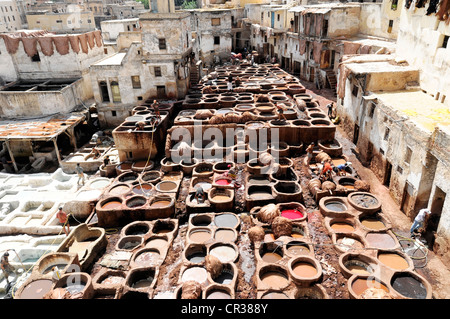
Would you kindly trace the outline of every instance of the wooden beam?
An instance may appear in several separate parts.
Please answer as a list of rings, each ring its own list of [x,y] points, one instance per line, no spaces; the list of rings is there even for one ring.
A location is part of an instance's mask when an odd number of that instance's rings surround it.
[[[12,161],[15,172],[18,173],[18,171],[17,164],[16,164],[14,156],[10,148],[9,140],[5,140],[5,143],[7,147],[10,157],[11,157],[11,161]]]

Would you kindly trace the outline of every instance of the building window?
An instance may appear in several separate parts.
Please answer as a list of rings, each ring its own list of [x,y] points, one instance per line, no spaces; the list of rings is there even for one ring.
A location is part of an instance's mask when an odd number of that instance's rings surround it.
[[[40,62],[41,60],[39,54],[40,53],[37,53],[31,57],[32,62]]]
[[[131,76],[132,85],[133,89],[140,89],[141,87],[140,77],[138,76]]]
[[[117,112],[115,111],[111,111],[111,115],[114,117],[118,116],[117,115]]]
[[[164,38],[160,39],[159,40],[159,49],[162,50],[166,50],[166,39]]]
[[[406,150],[405,158],[405,162],[406,164],[410,164],[412,153],[412,149],[409,147],[407,147]]]
[[[161,67],[157,66],[158,67],[154,67],[155,78],[156,77],[160,77],[162,76]]]
[[[394,11],[397,10],[398,0],[392,0],[391,9],[392,10]]]
[[[375,108],[376,107],[375,103],[371,103],[369,114],[369,117],[372,118],[374,114]]]
[[[60,20],[56,20],[56,23],[62,23],[64,21]]]
[[[280,21],[280,14],[277,14],[277,21]]]
[[[392,32],[393,25],[394,21],[393,20],[389,20],[389,23],[387,32],[390,33]]]
[[[104,48],[104,54],[107,54],[108,52],[107,48]]]
[[[103,81],[101,82],[99,82],[99,86],[101,97],[103,102],[110,102],[108,90],[107,85],[107,83]]]
[[[443,48],[447,48],[448,43],[449,39],[449,36],[445,35],[443,39],[443,42],[441,47]]]
[[[220,36],[214,36],[214,45],[220,45]]]
[[[219,18],[212,18],[211,21],[211,25],[214,26],[219,26],[221,23],[221,19]]]
[[[387,141],[389,137],[390,130],[387,126],[385,132],[384,136],[384,140]]]
[[[401,174],[403,173],[403,168],[399,166],[397,168],[397,172]]]
[[[358,96],[358,86],[356,85],[354,85],[352,91],[352,95],[356,97]]]
[[[113,102],[121,102],[121,98],[120,91],[118,83],[119,82],[113,81],[110,83],[113,100]]]

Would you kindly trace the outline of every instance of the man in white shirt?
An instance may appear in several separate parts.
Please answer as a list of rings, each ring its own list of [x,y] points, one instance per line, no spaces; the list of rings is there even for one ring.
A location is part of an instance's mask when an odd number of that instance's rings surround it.
[[[414,235],[414,231],[418,229],[424,225],[425,218],[429,216],[431,213],[431,211],[429,209],[425,208],[423,209],[421,209],[415,218],[410,230],[411,237],[415,236]]]

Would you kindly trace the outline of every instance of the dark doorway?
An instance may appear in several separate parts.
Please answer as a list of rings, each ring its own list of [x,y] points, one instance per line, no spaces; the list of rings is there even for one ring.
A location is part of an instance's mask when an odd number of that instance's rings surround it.
[[[428,245],[429,249],[433,249],[434,243],[436,237],[435,234],[438,228],[443,207],[446,197],[446,193],[436,186],[434,195],[432,201],[430,210],[432,212],[426,224],[425,232],[423,234],[424,239],[425,239]]]
[[[411,210],[414,206],[413,199],[414,201],[413,193],[414,195],[414,187],[408,182],[406,182],[404,188],[401,207],[402,212],[406,214],[405,215],[409,216]]]
[[[162,98],[166,98],[166,93],[165,86],[157,86],[157,98],[161,99]]]
[[[384,179],[383,184],[384,185],[388,187],[390,186],[391,175],[392,171],[392,164],[390,162],[386,161],[386,166]]]
[[[101,82],[99,82],[100,93],[102,98],[102,101],[105,102],[110,102],[108,90],[107,85],[107,83],[103,81]]]
[[[359,135],[359,125],[355,124],[354,128],[353,137],[353,144],[355,144],[356,145],[358,141]]]

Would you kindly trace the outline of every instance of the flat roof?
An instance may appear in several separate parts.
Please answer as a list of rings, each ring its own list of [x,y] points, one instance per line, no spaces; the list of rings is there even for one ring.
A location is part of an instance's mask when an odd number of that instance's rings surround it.
[[[124,58],[127,53],[125,52],[120,52],[111,56],[99,61],[99,62],[92,64],[95,65],[121,65],[122,62]]]
[[[0,121],[0,140],[29,139],[40,140],[49,139],[58,136],[69,128],[76,125],[85,119],[85,115],[81,113],[73,113],[69,114],[61,114],[39,118],[15,120],[15,119]]]
[[[420,90],[400,90],[402,91],[382,92],[373,92],[377,99],[387,106],[399,111],[408,117],[413,122],[423,129],[431,133],[434,131],[435,127],[439,125],[447,131],[450,126],[450,111],[448,107],[436,100],[428,94]]]

